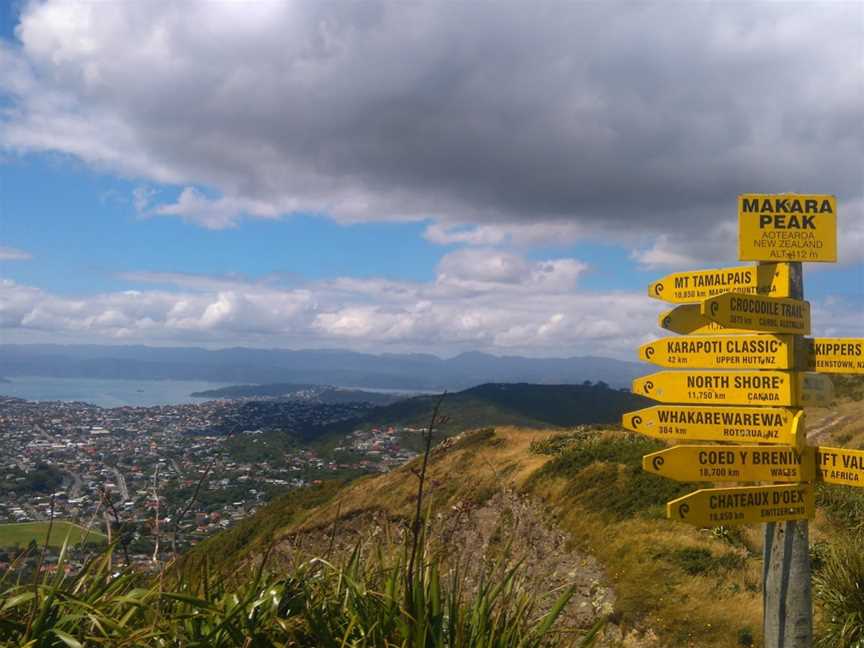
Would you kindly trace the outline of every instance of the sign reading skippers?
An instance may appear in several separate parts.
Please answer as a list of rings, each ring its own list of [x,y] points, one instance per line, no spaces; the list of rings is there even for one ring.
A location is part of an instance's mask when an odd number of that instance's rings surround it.
[[[788,297],[790,293],[790,266],[785,263],[756,265],[683,272],[669,275],[649,285],[648,292],[649,296],[672,303],[689,303],[698,302],[712,296],[728,292],[744,294],[754,294],[777,297]]]
[[[792,338],[783,336],[763,335],[739,335],[734,336],[672,337],[654,341],[641,346],[639,351],[640,359],[663,367],[682,368],[780,369],[794,369],[794,358]]]
[[[835,196],[820,194],[743,194],[738,197],[739,237],[739,259],[743,261],[782,261],[837,262],[837,205]]]
[[[785,298],[775,298],[752,295],[741,295],[734,293],[725,293],[702,301],[701,313],[709,319],[725,327],[733,327],[747,330],[786,334],[795,334],[806,335],[810,333],[810,303],[805,301]]]
[[[814,491],[809,484],[710,489],[699,490],[667,503],[667,517],[702,527],[736,524],[765,523],[787,520],[809,519],[815,515],[815,504]]]
[[[787,445],[802,449],[805,442],[803,411],[776,407],[733,407],[658,405],[624,414],[622,418],[622,426],[626,429],[652,437],[666,440],[719,441]]]
[[[807,351],[807,369],[821,373],[841,373],[864,374],[864,338],[815,338],[805,340]]]

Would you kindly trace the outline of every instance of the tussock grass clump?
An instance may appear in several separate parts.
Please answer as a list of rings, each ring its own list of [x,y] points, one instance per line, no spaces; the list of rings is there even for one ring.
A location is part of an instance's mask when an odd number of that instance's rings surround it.
[[[830,484],[817,484],[816,491],[816,504],[823,510],[830,521],[849,531],[860,531],[864,526],[864,491],[855,487]]]
[[[448,648],[482,646],[493,648],[590,645],[600,626],[584,637],[567,636],[554,625],[573,594],[572,587],[560,592],[550,609],[538,610],[537,597],[522,581],[519,564],[493,564],[476,587],[469,588],[459,567],[444,573],[424,549],[418,556],[418,568],[409,576],[405,556],[389,558],[379,553],[365,554],[358,549],[340,566],[315,557],[285,574],[267,572],[265,558],[243,578],[226,579],[210,571],[206,560],[197,577],[180,581],[169,591],[163,579],[113,569],[110,547],[75,576],[45,576],[35,583],[0,583],[0,646],[61,647],[79,648],[84,646],[225,647],[413,647]],[[65,546],[60,564],[65,562]]]
[[[859,542],[852,536],[845,536],[836,541],[829,549],[823,552],[821,563],[814,577],[814,591],[816,599],[821,608],[821,623],[817,633],[818,638],[816,644],[820,648],[864,648],[864,553]]]

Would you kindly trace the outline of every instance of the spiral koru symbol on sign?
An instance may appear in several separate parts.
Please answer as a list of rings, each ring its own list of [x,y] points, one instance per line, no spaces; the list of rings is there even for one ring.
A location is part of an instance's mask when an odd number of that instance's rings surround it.
[[[689,505],[690,504],[684,503],[680,505],[679,510],[679,517],[683,519],[684,518],[685,518],[687,514],[689,514],[690,509]]]
[[[652,347],[648,347],[645,351],[646,358],[650,360],[654,355],[656,350]]]
[[[719,309],[719,304],[716,302],[712,302],[710,306],[710,311],[712,316],[716,316],[717,312]]]
[[[665,459],[661,456],[657,456],[652,459],[652,465],[655,471],[659,471],[661,466],[665,463]]]
[[[655,284],[654,291],[656,295],[661,295],[664,289],[663,283],[659,282]]]
[[[654,390],[654,385],[653,381],[646,381],[644,384],[644,389],[645,393],[649,393]]]
[[[637,428],[641,425],[643,421],[642,417],[637,415],[638,416],[633,416],[631,419],[631,423],[632,427]]]

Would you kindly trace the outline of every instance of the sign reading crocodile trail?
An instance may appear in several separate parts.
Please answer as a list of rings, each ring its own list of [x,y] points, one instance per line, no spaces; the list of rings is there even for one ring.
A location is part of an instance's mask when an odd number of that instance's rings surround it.
[[[714,269],[690,271],[669,275],[649,285],[648,293],[651,297],[673,303],[687,303],[698,302],[715,295],[731,292],[779,297],[788,297],[790,293],[790,266],[784,263]]]
[[[730,328],[724,327],[710,320],[700,312],[700,304],[684,304],[661,313],[658,319],[659,326],[666,330],[683,335],[743,334],[752,332],[745,329]]]
[[[727,371],[663,371],[635,379],[632,385],[633,392],[664,403],[708,403],[720,405],[756,405],[797,406],[799,402],[797,385],[801,380],[801,374],[794,372],[770,371],[749,372]]]
[[[774,407],[732,407],[659,405],[624,414],[622,418],[622,426],[629,430],[659,439],[703,441],[723,441],[787,445],[802,449],[805,442],[803,411]]]
[[[778,446],[770,447],[755,445],[726,446],[722,445],[680,445],[643,456],[643,470],[678,481],[744,482],[749,481],[798,482],[813,481],[815,476],[814,451],[808,447],[803,453],[789,446]]]
[[[709,298],[702,302],[700,312],[709,319],[725,327],[734,327],[751,331],[806,335],[810,333],[810,302],[793,299],[767,297],[752,295],[741,295],[734,293],[726,293],[721,295]]]
[[[741,335],[736,336],[672,337],[654,341],[641,346],[639,352],[640,359],[663,367],[684,368],[778,369],[794,369],[794,358],[792,338],[784,336],[762,335]]]
[[[807,361],[809,370],[824,373],[847,373],[864,374],[864,338],[817,338],[804,340],[807,346]]]
[[[824,482],[829,483],[864,487],[864,451],[820,446],[816,450],[817,477]]]
[[[739,259],[743,261],[775,261],[837,262],[837,210],[836,199],[833,195],[813,194],[743,194],[738,196],[739,233]]]
[[[667,517],[702,527],[735,524],[765,523],[786,520],[809,519],[815,515],[814,491],[809,484],[786,485],[709,489],[699,490],[667,503]]]

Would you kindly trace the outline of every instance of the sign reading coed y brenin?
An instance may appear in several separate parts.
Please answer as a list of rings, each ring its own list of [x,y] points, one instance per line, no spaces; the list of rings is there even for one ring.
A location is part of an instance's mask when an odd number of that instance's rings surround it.
[[[743,194],[738,197],[739,235],[739,259],[743,261],[774,261],[837,262],[837,205],[835,196],[822,194]]]

